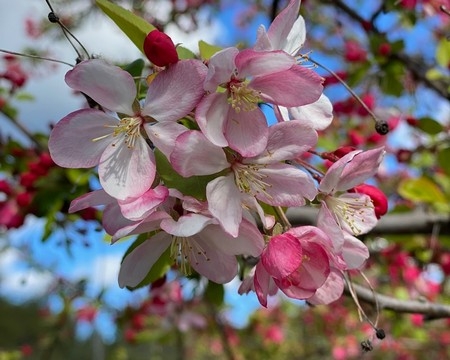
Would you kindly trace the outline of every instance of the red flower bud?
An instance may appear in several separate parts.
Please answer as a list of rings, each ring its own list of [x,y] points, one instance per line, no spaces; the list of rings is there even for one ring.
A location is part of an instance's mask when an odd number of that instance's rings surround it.
[[[386,195],[382,191],[376,187],[371,185],[366,184],[362,184],[353,188],[353,192],[360,193],[368,195],[371,199],[374,205],[376,215],[378,219],[386,213],[388,209],[388,203]]]
[[[378,47],[378,51],[380,55],[384,56],[388,56],[391,52],[391,45],[388,43],[383,43]]]
[[[145,38],[143,47],[145,53],[147,57],[151,62],[157,66],[163,67],[175,63],[179,60],[177,52],[174,44],[172,40],[169,36],[162,32],[158,30],[153,30]]]
[[[407,118],[406,116],[406,121],[410,126],[415,127],[418,125],[419,121],[419,120],[414,117],[410,116],[408,116]]]
[[[29,192],[24,192],[17,194],[16,199],[17,204],[22,208],[27,207],[30,205],[33,199],[33,194]]]

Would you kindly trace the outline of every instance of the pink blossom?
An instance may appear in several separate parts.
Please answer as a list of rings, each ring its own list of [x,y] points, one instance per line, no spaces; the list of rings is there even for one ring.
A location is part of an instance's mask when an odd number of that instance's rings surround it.
[[[273,287],[273,283],[284,293],[289,297],[296,299],[311,299],[319,289],[326,285],[327,295],[320,298],[325,303],[335,300],[341,295],[343,288],[342,276],[337,277],[338,270],[333,268],[334,256],[331,251],[331,241],[325,233],[316,227],[305,226],[291,229],[280,235],[273,236],[262,253],[260,262],[256,266],[254,281],[254,287],[260,302],[263,306],[267,306],[267,297]]]
[[[269,128],[268,141],[264,149],[254,157],[243,157],[238,154],[227,150],[227,156],[222,149],[210,143],[200,131],[187,131],[178,137],[173,151],[170,160],[175,170],[183,176],[204,175],[221,172],[222,175],[209,182],[206,189],[209,211],[220,223],[225,231],[235,237],[238,233],[239,225],[242,219],[242,205],[257,210],[264,222],[264,212],[256,200],[275,206],[300,206],[305,204],[305,198],[311,200],[317,195],[317,190],[313,181],[306,173],[294,166],[282,162],[295,158],[315,144],[318,136],[314,130],[295,121],[275,124]]]
[[[258,104],[264,102],[289,107],[304,105],[314,102],[319,98],[322,92],[321,77],[310,70],[297,66],[293,57],[282,51],[267,51],[261,52],[249,49],[240,51],[236,48],[227,48],[215,54],[209,61],[205,89],[210,93],[199,104],[196,111],[196,119],[200,128],[207,138],[215,145],[222,147],[228,146],[242,155],[248,157],[258,155],[267,146],[268,128],[265,117]]]
[[[238,266],[236,255],[260,256],[264,243],[262,236],[254,223],[244,219],[239,228],[239,235],[234,238],[221,229],[216,219],[207,212],[205,204],[189,197],[185,197],[173,190],[176,196],[187,201],[182,214],[178,213],[175,218],[168,216],[162,219],[159,226],[161,231],[150,237],[130,252],[123,261],[119,274],[119,285],[122,287],[126,286],[135,287],[141,282],[161,255],[169,248],[170,256],[178,265],[179,270],[186,275],[191,274],[192,269],[216,283],[226,283],[232,280],[237,274]],[[206,209],[198,213],[194,213],[186,209]]]
[[[291,0],[287,7],[281,11],[279,15],[274,20],[266,33],[264,25],[259,26],[257,34],[257,40],[254,46],[254,50],[261,51],[281,50],[295,57],[303,45],[306,38],[306,32],[304,18],[299,14],[300,0]],[[275,109],[277,117],[280,121],[285,121],[293,119],[302,121],[317,130],[323,130],[329,126],[333,118],[332,109],[332,105],[328,98],[322,93],[318,100],[301,106],[292,107],[276,106]]]
[[[118,199],[136,198],[146,192],[152,184],[155,176],[155,162],[153,152],[147,143],[145,131],[152,121],[176,121],[192,110],[203,95],[202,85],[206,69],[202,63],[194,60],[181,61],[158,74],[149,87],[145,102],[141,110],[136,100],[136,87],[133,77],[123,70],[98,59],[83,61],[66,74],[66,81],[70,87],[89,96],[104,108],[116,112],[120,117],[95,109],[84,109],[73,112],[57,123],[50,136],[49,147],[52,158],[59,166],[73,168],[90,168],[98,165],[100,182],[107,193]]]

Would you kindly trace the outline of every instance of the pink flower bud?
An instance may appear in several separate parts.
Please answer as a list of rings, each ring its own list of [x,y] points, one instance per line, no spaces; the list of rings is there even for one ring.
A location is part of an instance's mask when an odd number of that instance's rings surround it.
[[[373,203],[375,211],[375,215],[376,215],[378,219],[386,213],[388,209],[388,203],[386,195],[382,191],[376,187],[371,185],[365,184],[354,187],[353,190],[354,192],[368,195],[371,199]]]
[[[382,43],[378,48],[378,53],[383,56],[388,56],[391,52],[391,45],[388,43]]]
[[[350,62],[362,62],[366,61],[367,57],[367,53],[365,49],[361,47],[361,46],[357,41],[353,40],[350,40],[345,43],[345,59]]]
[[[178,62],[179,58],[174,44],[172,40],[169,36],[162,32],[158,30],[153,30],[145,38],[143,47],[145,53],[147,57],[151,62],[157,66],[163,67]]]

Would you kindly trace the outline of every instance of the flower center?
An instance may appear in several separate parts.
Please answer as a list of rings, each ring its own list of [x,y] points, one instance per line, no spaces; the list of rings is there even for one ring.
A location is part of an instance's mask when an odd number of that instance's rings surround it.
[[[92,141],[97,141],[101,140],[110,136],[116,137],[121,136],[125,136],[125,145],[131,150],[134,146],[137,138],[141,136],[141,129],[142,119],[139,117],[126,117],[121,119],[117,125],[105,125],[105,127],[114,129],[111,133],[93,139]],[[112,147],[116,145],[115,143],[112,143]]]
[[[251,111],[256,109],[259,102],[261,102],[260,92],[257,91],[249,87],[247,82],[238,80],[233,80],[228,83],[229,96],[228,101],[236,112],[245,111]]]
[[[357,225],[365,222],[365,218],[368,215],[366,211],[374,208],[373,204],[369,197],[351,198],[353,199],[344,198],[340,198],[332,196],[328,196],[324,199],[330,209],[334,212],[338,220],[338,223],[345,222],[354,235],[360,235],[362,232],[361,228]]]
[[[206,261],[210,261],[209,257],[207,256],[206,252],[198,242],[192,237],[185,237],[173,236],[172,241],[170,248],[170,256],[173,260],[178,265],[181,272],[185,275],[192,275],[192,268],[191,263],[199,264],[198,256],[203,256]]]
[[[271,184],[266,182],[265,179],[269,176],[259,171],[267,166],[263,164],[249,164],[235,163],[232,168],[234,172],[236,184],[241,192],[242,193],[248,193],[254,196],[257,196],[262,193],[271,199],[273,197],[267,192],[267,188],[273,187]]]

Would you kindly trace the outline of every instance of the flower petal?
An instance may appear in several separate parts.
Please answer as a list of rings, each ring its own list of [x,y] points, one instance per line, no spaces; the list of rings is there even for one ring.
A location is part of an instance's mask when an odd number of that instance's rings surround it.
[[[85,194],[73,200],[70,205],[68,212],[73,213],[78,211],[89,207],[105,205],[116,203],[116,199],[107,194],[104,190],[96,190]]]
[[[252,79],[248,86],[262,93],[261,97],[266,101],[273,104],[289,107],[301,106],[313,103],[319,99],[323,91],[322,79],[318,74],[311,70],[298,65],[294,65],[290,68],[282,71],[270,73],[263,76],[259,76]]]
[[[224,133],[229,145],[232,149],[238,151],[243,157],[250,157],[258,155],[266,148],[267,144],[269,129],[263,112],[258,108],[252,111],[243,111],[237,112],[232,108],[230,107],[225,125],[225,129]]]
[[[112,145],[108,146],[101,157],[99,167],[99,176],[101,185],[108,194],[120,200],[124,200],[128,198],[135,198],[140,196],[148,190],[152,184],[155,176],[155,162],[153,152],[142,136],[136,138],[133,148],[128,148],[125,142],[126,137],[118,137],[116,142]]]
[[[268,273],[274,278],[280,280],[289,276],[298,269],[302,262],[302,253],[303,255],[302,247],[299,240],[295,237],[289,234],[280,234],[282,235],[273,236],[270,240],[262,254],[260,260]]]
[[[270,164],[282,161],[294,159],[312,147],[316,146],[317,140],[317,132],[310,127],[301,123],[298,121],[287,122],[277,123],[269,127],[268,143],[266,148],[263,153],[253,158],[245,159],[244,163]]]
[[[169,121],[176,121],[183,117],[196,107],[198,103],[204,94],[203,84],[207,70],[206,66],[199,60],[183,60],[177,62],[158,74],[149,86],[145,103],[142,110],[142,114],[152,117],[160,122]]]
[[[234,177],[231,173],[230,175],[218,177],[207,184],[206,193],[210,212],[220,223],[223,229],[233,237],[237,237],[239,233],[239,227],[242,220],[242,212],[241,195],[234,181]]]
[[[168,158],[172,152],[175,145],[175,141],[178,136],[184,132],[189,130],[186,127],[176,122],[163,122],[165,123],[144,124],[144,128],[152,143]]]
[[[325,282],[315,293],[312,297],[308,298],[308,302],[315,305],[325,304],[329,304],[339,299],[342,295],[344,288],[344,282],[342,274],[337,269],[333,269]]]
[[[102,60],[98,59],[92,59],[84,61],[77,65],[67,73],[65,79],[67,84],[73,89],[82,92],[90,97],[102,106],[112,111],[124,114],[130,115],[134,114],[132,106],[137,94],[135,83],[131,75],[119,67],[109,64]]]
[[[48,147],[52,158],[56,164],[62,167],[75,168],[89,168],[98,165],[102,154],[107,147],[111,144],[111,137],[104,137],[110,132],[107,128],[117,126],[118,120],[98,110],[90,109],[83,109],[71,113],[58,122],[53,129],[50,135]]]
[[[333,119],[333,108],[331,103],[327,96],[326,97],[323,93],[318,100],[310,104],[297,107],[289,108],[289,112],[293,120],[300,120],[301,122],[310,126],[316,130],[323,130],[327,128],[331,123]]]
[[[369,251],[366,245],[361,241],[355,237],[345,232],[344,233],[344,242],[342,252],[342,256],[347,265],[347,269],[359,269],[363,266],[365,262],[370,256]]]
[[[305,199],[312,200],[317,194],[317,190],[314,181],[303,171],[291,165],[280,163],[275,163],[259,170],[259,173],[264,177],[264,181],[267,185],[264,191],[260,191],[257,194],[257,199],[274,206],[301,206],[305,204]]]
[[[208,72],[205,80],[204,89],[210,92],[215,92],[218,86],[228,82],[232,76],[236,67],[235,64],[235,58],[239,51],[236,47],[230,47],[222,50],[214,54],[210,59],[208,63]]]
[[[231,108],[227,101],[227,95],[224,93],[216,93],[205,96],[196,109],[195,118],[201,130],[204,134],[214,145],[222,147],[228,146],[228,142],[224,135],[225,121]]]
[[[179,237],[189,237],[197,234],[210,224],[217,223],[218,222],[213,218],[199,214],[190,213],[182,216],[176,221],[171,218],[166,219],[162,220],[161,225],[160,225],[163,230],[172,235]]]
[[[209,238],[205,238],[199,234],[193,237],[194,239],[207,256],[200,255],[195,251],[190,251],[188,254],[190,264],[198,273],[206,277],[213,282],[221,284],[230,282],[237,274],[238,264],[236,257],[232,255],[225,254],[218,249],[214,247]]]
[[[216,173],[230,166],[228,162],[225,154],[222,148],[212,144],[201,131],[187,131],[177,137],[176,144],[170,157],[170,161],[176,171],[184,177],[188,177],[196,175],[207,175]]]
[[[295,65],[295,60],[293,57],[282,51],[267,51],[261,52],[250,49],[246,49],[239,52],[235,59],[237,69],[239,78],[254,77],[258,78],[281,72],[290,68]]]
[[[124,200],[119,200],[118,202],[122,213],[126,218],[134,221],[138,221],[144,219],[151,213],[155,211],[157,206],[161,204],[169,195],[169,190],[164,186],[160,185],[153,189],[150,189],[140,196],[136,198],[128,198]]]
[[[135,287],[144,279],[154,264],[169,246],[171,242],[171,236],[163,232],[161,232],[146,240],[130,252],[123,260],[119,273],[118,281],[121,288],[126,287]]]

